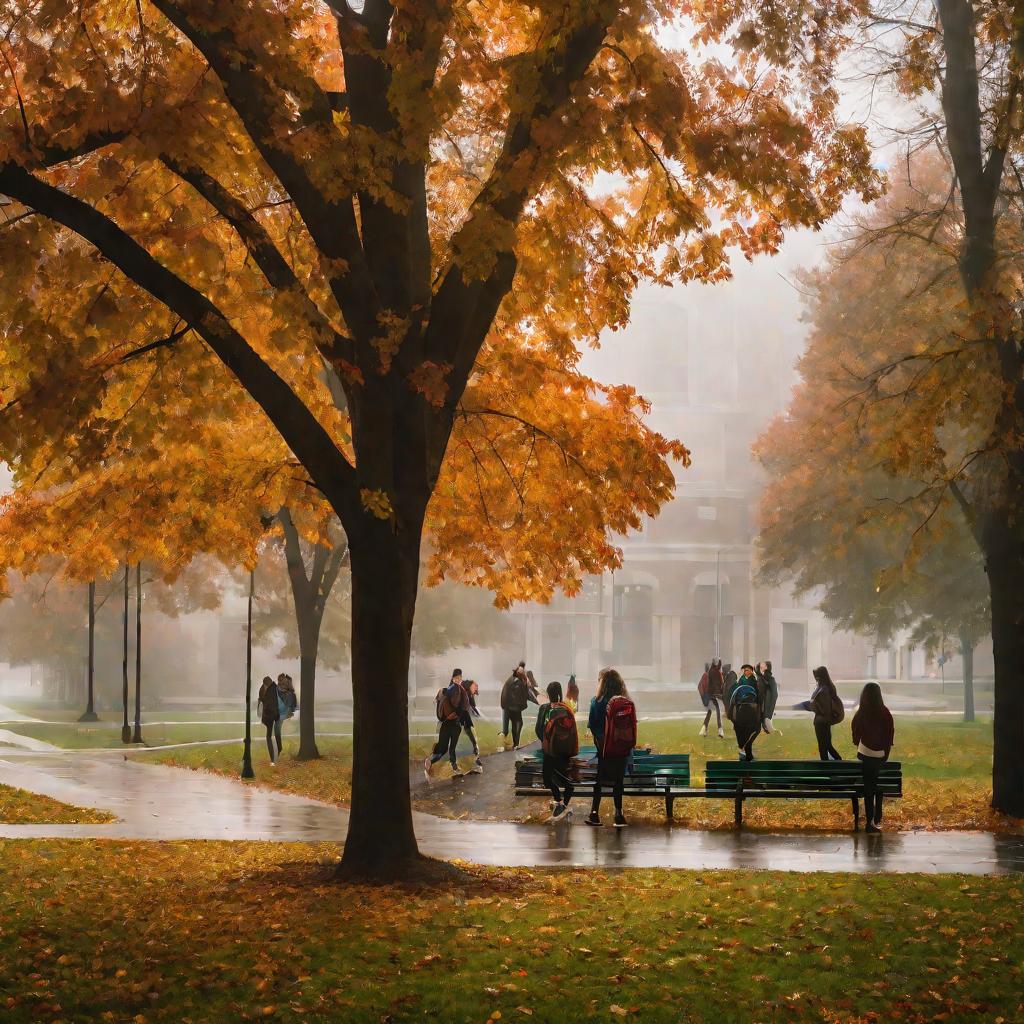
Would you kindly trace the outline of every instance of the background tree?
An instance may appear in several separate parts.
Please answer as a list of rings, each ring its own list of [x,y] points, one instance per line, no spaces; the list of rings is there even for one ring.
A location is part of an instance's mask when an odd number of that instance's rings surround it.
[[[352,577],[352,648],[355,732],[351,817],[342,866],[348,875],[394,877],[420,870],[408,789],[408,734],[401,727],[424,524],[456,419],[481,356],[498,341],[548,350],[572,366],[576,339],[624,323],[637,280],[713,279],[727,274],[727,247],[771,252],[788,224],[820,225],[850,189],[874,187],[861,130],[836,124],[832,69],[855,6],[739,1],[693,8],[651,0],[521,4],[367,0],[358,11],[344,3],[207,5],[183,0],[102,0],[75,12],[17,3],[4,14],[7,74],[0,137],[0,190],[14,200],[2,241],[9,402],[48,389],[55,397],[49,422],[18,423],[18,443],[32,447],[31,427],[65,433],[78,457],[101,457],[104,439],[88,425],[129,352],[145,352],[153,381],[137,400],[153,410],[166,394],[168,363],[216,408],[246,393],[264,411],[297,463],[337,514],[348,540]],[[661,506],[674,485],[667,465],[638,482],[630,508],[605,506],[602,534]],[[665,21],[695,37],[688,52],[667,47]],[[686,458],[680,446],[664,441],[658,455]]]
[[[957,636],[964,658],[965,718],[973,720],[973,650],[989,631],[990,609],[982,556],[953,486],[936,487],[939,469],[968,468],[977,456],[971,445],[973,404],[986,401],[973,380],[962,380],[946,369],[970,350],[971,317],[963,301],[955,257],[959,223],[953,206],[919,238],[909,226],[950,196],[950,170],[938,150],[919,153],[893,179],[890,192],[832,253],[827,266],[803,277],[811,333],[808,349],[798,364],[801,380],[787,412],[768,426],[755,450],[772,477],[762,500],[759,542],[762,578],[775,584],[791,579],[798,593],[822,590],[821,610],[844,628],[890,640],[898,630],[909,629],[913,640],[932,648],[947,636]]]

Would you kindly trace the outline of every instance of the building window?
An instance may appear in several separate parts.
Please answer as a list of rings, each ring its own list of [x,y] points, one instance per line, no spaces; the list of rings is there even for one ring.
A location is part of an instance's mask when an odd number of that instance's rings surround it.
[[[651,586],[639,584],[615,585],[614,592],[613,643],[616,660],[625,665],[653,665],[653,590]]]
[[[807,648],[806,624],[798,622],[783,622],[782,627],[782,668],[787,669],[805,669],[807,664],[806,646]]]

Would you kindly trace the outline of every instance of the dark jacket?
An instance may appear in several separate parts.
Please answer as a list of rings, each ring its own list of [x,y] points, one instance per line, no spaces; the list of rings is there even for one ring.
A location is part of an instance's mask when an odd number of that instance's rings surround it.
[[[886,758],[888,757],[894,741],[894,724],[892,716],[888,709],[883,707],[880,715],[878,712],[870,714],[860,709],[854,714],[851,725],[853,743],[858,746],[862,741],[865,746],[873,750],[884,751]]]
[[[814,714],[814,725],[832,725],[832,691],[826,686],[818,684],[810,699],[810,707]]]
[[[605,730],[608,699],[594,697],[591,702],[588,719],[588,728],[594,737],[597,746],[600,750]]]
[[[264,725],[268,725],[277,721],[280,716],[280,712],[278,700],[279,690],[275,681],[268,684],[261,684],[258,696],[257,710]]]
[[[707,693],[709,698],[716,698],[720,700],[724,699],[725,689],[725,682],[720,668],[713,665],[708,671],[708,686]]]
[[[513,673],[506,681],[503,686],[500,698],[500,706],[503,711],[521,712],[525,710],[532,699],[534,703],[538,703],[531,693],[527,681]]]

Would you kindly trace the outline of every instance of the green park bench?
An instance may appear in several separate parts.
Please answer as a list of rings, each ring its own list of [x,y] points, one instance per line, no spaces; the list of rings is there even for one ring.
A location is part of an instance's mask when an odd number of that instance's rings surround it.
[[[624,778],[624,796],[662,798],[665,802],[667,816],[672,817],[673,803],[676,798],[693,792],[690,788],[689,754],[654,754],[647,750],[634,752],[633,765]],[[543,784],[541,757],[534,754],[516,761],[515,790],[517,796],[549,796],[549,791]],[[584,746],[576,760],[581,780],[573,785],[577,796],[593,796],[597,780],[597,766],[593,747],[589,756]],[[602,784],[601,794],[612,796],[612,785]]]
[[[597,755],[596,747],[592,745],[585,745],[580,747],[577,758],[583,760],[589,760],[595,758]],[[524,757],[533,759],[540,763],[543,757],[543,752],[539,746],[528,752],[524,752]],[[652,755],[652,750],[648,747],[643,748],[636,748],[633,752],[634,759],[647,757]]]
[[[705,795],[714,798],[733,799],[735,803],[735,819],[737,826],[742,825],[743,803],[752,798],[799,799],[850,799],[852,807],[855,831],[859,830],[859,801],[863,796],[863,779],[860,761],[780,760],[756,760],[752,762],[740,761],[708,761],[705,770]],[[882,765],[878,786],[885,798],[902,797],[902,771],[900,762],[888,761]]]

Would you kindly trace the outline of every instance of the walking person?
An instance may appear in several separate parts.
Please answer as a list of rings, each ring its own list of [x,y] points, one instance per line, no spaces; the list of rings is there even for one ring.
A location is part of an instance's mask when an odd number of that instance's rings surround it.
[[[500,703],[503,714],[502,736],[504,744],[508,737],[509,729],[511,728],[513,750],[518,750],[523,726],[523,714],[530,701],[539,704],[538,700],[531,692],[524,663],[521,662],[503,686],[500,697]]]
[[[437,718],[440,724],[438,739],[431,753],[424,760],[423,769],[426,780],[430,782],[433,765],[448,756],[454,778],[462,775],[458,768],[456,751],[458,740],[462,730],[461,719],[468,699],[462,686],[462,672],[457,668],[453,673],[450,683],[436,694],[435,698]]]
[[[297,695],[292,677],[282,672],[278,678],[279,702],[281,706],[281,720],[285,721],[293,717],[298,707]]]
[[[563,700],[561,684],[555,680],[547,686],[548,702],[539,707],[535,731],[542,745],[542,779],[553,796],[551,822],[571,819],[573,813],[569,807],[573,792],[571,759],[579,753],[578,734],[574,710]]]
[[[592,702],[590,718],[592,731],[597,739],[595,716],[603,710],[604,719],[598,744],[598,768],[590,813],[586,821],[588,825],[597,827],[602,825],[599,812],[603,785],[610,784],[613,788],[613,799],[615,811],[614,825],[618,828],[626,827],[627,823],[622,812],[624,776],[637,740],[637,722],[635,706],[629,696],[621,676],[615,669],[606,669],[601,678],[598,697]]]
[[[758,665],[758,674],[762,684],[763,696],[763,723],[765,734],[771,734],[776,732],[773,721],[779,694],[778,684],[773,674],[771,661],[765,660]]]
[[[718,735],[720,739],[725,737],[722,720],[722,713],[724,702],[725,684],[720,662],[714,659],[708,666],[706,674],[707,679],[706,688],[707,699],[706,704],[707,710],[703,724],[699,733],[701,737],[707,737],[711,714],[713,709],[716,715]]]
[[[826,666],[818,666],[812,673],[816,686],[810,699],[794,705],[794,710],[802,710],[814,712],[813,724],[819,752],[819,757],[822,761],[843,759],[832,743],[832,727],[842,722],[845,715],[844,706]]]
[[[878,779],[882,764],[888,760],[894,741],[894,723],[891,713],[884,703],[881,690],[877,682],[869,682],[863,687],[858,708],[851,722],[852,740],[857,746],[857,757],[862,763],[866,828],[867,833],[881,832],[883,793],[878,789]]]
[[[269,676],[265,676],[258,692],[257,709],[261,721],[266,728],[266,741],[272,766],[276,766],[278,757],[282,749],[280,708],[278,684]],[[277,747],[276,755],[274,745],[275,738]]]
[[[752,746],[754,741],[761,732],[762,714],[762,707],[753,666],[748,664],[742,666],[740,675],[730,698],[727,713],[733,724],[740,760],[754,761]]]
[[[466,700],[460,718],[461,727],[471,742],[474,762],[469,772],[480,774],[484,771],[477,734],[473,720],[474,717],[482,717],[475,700],[479,692],[478,684],[473,679],[463,679],[461,684],[465,692]]]

